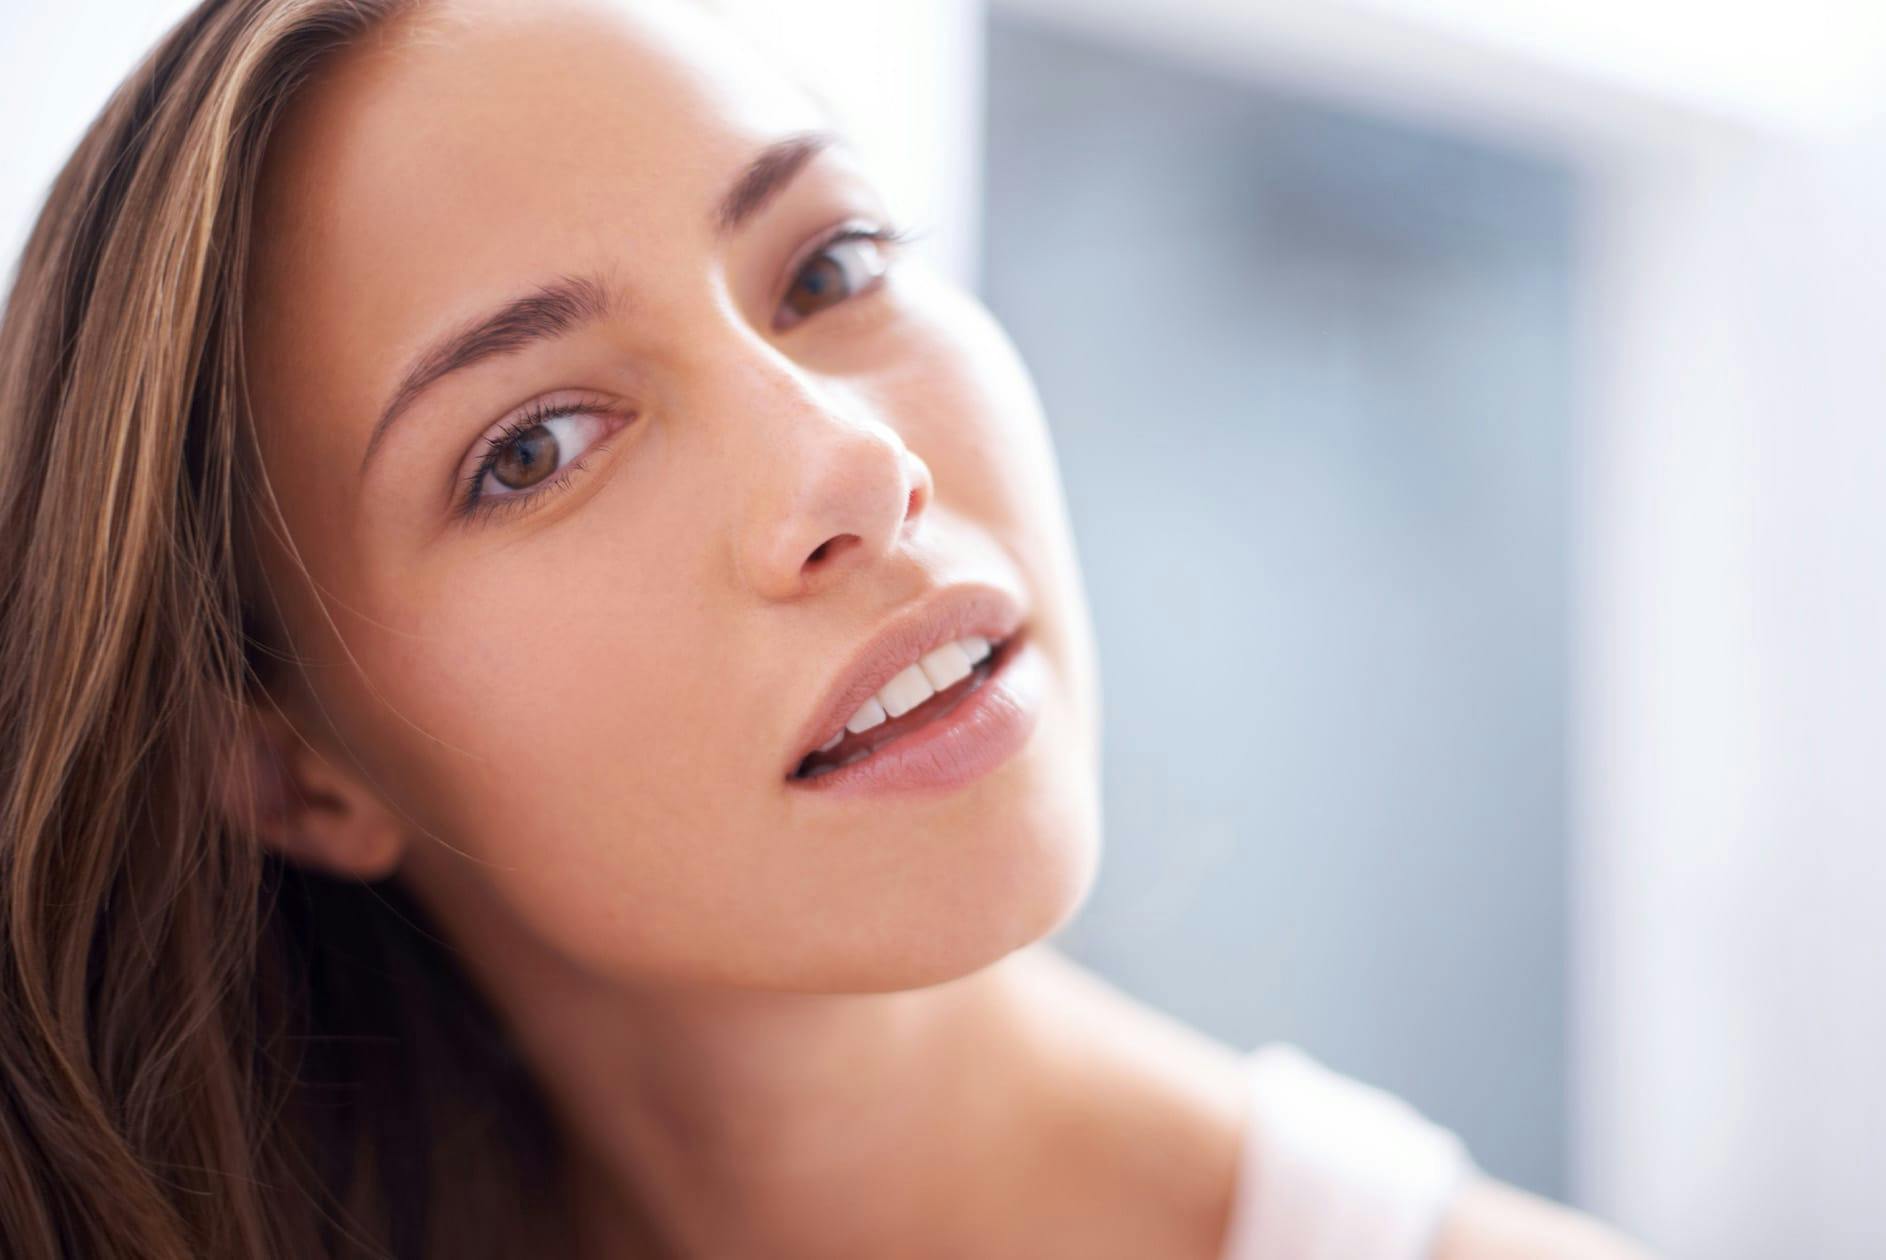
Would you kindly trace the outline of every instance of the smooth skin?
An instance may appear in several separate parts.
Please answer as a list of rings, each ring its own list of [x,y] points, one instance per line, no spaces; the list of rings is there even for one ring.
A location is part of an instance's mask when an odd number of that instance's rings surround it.
[[[398,880],[424,903],[523,1043],[573,1144],[585,1255],[813,1257],[1217,1257],[1232,1200],[1245,1098],[1241,1056],[1076,969],[1045,942],[1087,896],[1099,854],[1099,680],[1091,622],[1047,428],[1025,368],[988,312],[901,245],[882,247],[883,277],[853,290],[804,283],[826,234],[848,223],[895,227],[865,168],[843,143],[821,147],[735,232],[720,231],[714,211],[757,153],[831,122],[775,61],[688,5],[430,0],[325,66],[283,120],[260,191],[247,329],[251,393],[265,465],[289,535],[262,539],[263,567],[303,670],[254,716],[258,779],[274,757],[292,788],[281,812],[242,819],[289,859],[354,878]],[[823,797],[786,783],[795,735],[847,654],[913,599],[963,580],[1017,593],[1050,678],[1037,730],[1013,761],[953,792],[871,803]],[[365,458],[379,419],[422,350],[501,304],[570,277],[593,278],[607,309],[443,376],[413,398]],[[1444,1239],[1444,1258],[1626,1255],[1608,1236],[1525,1197],[1487,1186],[1465,1195]],[[553,443],[508,447],[510,476],[478,476],[485,516],[461,511],[488,442],[534,408],[569,405]]]

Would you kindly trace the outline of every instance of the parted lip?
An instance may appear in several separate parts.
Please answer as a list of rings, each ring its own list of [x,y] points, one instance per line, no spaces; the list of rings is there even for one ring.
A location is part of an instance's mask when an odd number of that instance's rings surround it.
[[[832,736],[871,697],[895,675],[938,646],[966,636],[979,635],[995,643],[1009,638],[1022,624],[1023,612],[1019,599],[999,587],[978,583],[962,583],[938,588],[902,607],[838,669],[824,696],[795,739],[795,751],[784,772],[789,779],[804,758]]]

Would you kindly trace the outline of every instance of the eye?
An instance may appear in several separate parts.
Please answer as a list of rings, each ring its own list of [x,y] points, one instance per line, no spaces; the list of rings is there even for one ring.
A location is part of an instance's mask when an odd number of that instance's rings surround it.
[[[582,403],[528,411],[485,439],[485,450],[467,481],[463,510],[467,516],[493,504],[491,500],[522,500],[558,485],[586,453],[620,426],[620,421]]]
[[[839,232],[801,267],[782,301],[782,313],[775,321],[775,329],[789,328],[814,314],[861,293],[878,282],[890,268],[883,245],[913,239],[909,233],[887,228],[850,227]]]

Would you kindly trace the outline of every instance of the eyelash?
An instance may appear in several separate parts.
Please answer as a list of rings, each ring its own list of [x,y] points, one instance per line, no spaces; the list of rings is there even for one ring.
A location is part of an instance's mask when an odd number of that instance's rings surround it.
[[[552,404],[535,402],[522,414],[504,424],[499,432],[486,439],[484,452],[467,478],[459,509],[461,518],[488,522],[552,495],[567,487],[591,456],[607,448],[612,437],[601,437],[564,469],[535,489],[503,495],[487,496],[479,492],[485,478],[504,451],[512,442],[551,420],[565,416],[590,414],[607,409],[608,404],[595,400],[578,400]]]
[[[827,251],[841,244],[856,240],[871,240],[883,245],[895,246],[907,244],[927,234],[927,232],[892,226],[870,227],[848,225],[832,233],[805,257],[792,277],[795,282],[800,274]],[[875,289],[882,278],[882,272],[879,278],[865,292]],[[812,317],[801,317],[799,324]],[[792,291],[789,283],[786,292]]]
[[[534,505],[566,488],[591,456],[607,449],[612,437],[600,438],[553,478],[534,490],[488,497],[478,490],[508,444],[546,422],[562,416],[588,414],[604,409],[596,400],[578,400],[553,404],[535,403],[486,441],[484,452],[467,478],[457,514],[463,519],[487,523],[527,505]],[[829,236],[803,260],[793,279],[826,251],[851,240],[871,240],[886,245],[902,245],[921,238],[928,233],[895,226],[876,227],[845,226]],[[878,280],[854,297],[875,289],[885,273],[880,273]],[[816,316],[803,316],[798,324]]]

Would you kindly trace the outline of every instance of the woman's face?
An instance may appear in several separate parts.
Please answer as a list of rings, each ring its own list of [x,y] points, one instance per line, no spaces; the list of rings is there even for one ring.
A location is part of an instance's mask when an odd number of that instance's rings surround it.
[[[900,246],[828,239],[839,229],[893,227],[868,174],[842,143],[773,151],[771,193],[730,214],[729,192],[768,147],[828,127],[819,107],[765,56],[682,4],[432,2],[325,66],[277,131],[260,193],[247,325],[251,391],[263,461],[300,560],[262,537],[262,560],[307,678],[281,698],[303,735],[374,803],[317,828],[334,864],[374,809],[398,822],[397,872],[474,953],[546,959],[610,980],[709,982],[796,989],[886,989],[933,982],[974,969],[1058,927],[1086,895],[1098,849],[1098,696],[1092,634],[1047,431],[1024,367],[985,310]],[[828,733],[818,717],[867,645],[911,614],[958,608],[963,594],[1011,600],[1022,630],[972,704],[986,727],[938,719],[954,740],[897,763],[905,777],[860,775],[899,741],[841,774],[798,781],[791,773]]]

